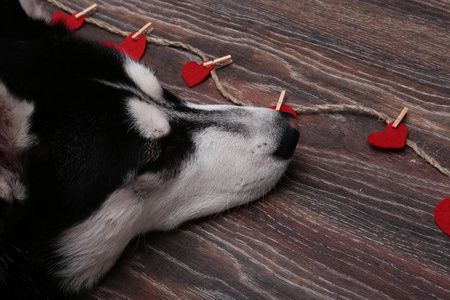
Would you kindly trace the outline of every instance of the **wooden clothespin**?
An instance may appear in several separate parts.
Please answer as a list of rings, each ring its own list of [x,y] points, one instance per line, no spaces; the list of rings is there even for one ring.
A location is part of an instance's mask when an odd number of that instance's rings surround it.
[[[292,108],[287,105],[284,104],[285,100],[286,91],[284,90],[282,90],[278,101],[276,106],[272,106],[268,108],[278,111],[286,112],[291,114],[296,118],[297,118],[297,114],[296,113]]]
[[[393,128],[397,128],[397,127],[401,121],[402,121],[408,110],[408,108],[406,107],[404,107],[400,114],[399,114],[397,118],[392,126]]]
[[[400,123],[409,109],[405,106],[394,122],[391,122],[386,125],[385,131],[381,132],[372,132],[368,137],[368,142],[372,145],[376,147],[388,149],[400,149],[404,148],[407,140],[408,131],[405,125]]]
[[[282,90],[278,101],[276,106],[276,110],[279,111],[284,103],[285,96],[286,92],[285,90]]]
[[[94,4],[80,12],[75,13],[69,16],[64,12],[60,11],[55,12],[52,16],[51,23],[53,26],[59,24],[63,25],[70,30],[74,31],[78,29],[83,25],[85,18],[86,17],[91,14],[94,13],[97,7],[97,4]]]
[[[198,84],[208,77],[211,71],[216,68],[216,69],[221,68],[232,63],[231,54],[223,57],[216,59],[212,61],[205,61],[202,63],[198,64],[194,61],[191,61],[182,66],[181,73],[183,78],[188,86],[192,87]]]
[[[153,24],[150,22],[147,23],[147,24],[143,26],[140,30],[133,35],[132,34],[132,39],[135,40],[137,40],[140,35],[143,34],[151,33],[154,29],[149,27]]]
[[[221,68],[230,64],[233,63],[232,58],[231,60],[231,55],[229,55],[210,61],[204,62],[203,65],[204,67],[208,67],[212,65],[217,69]]]
[[[97,4],[94,4],[92,5],[80,12],[76,14],[75,13],[75,18],[78,19],[83,15],[88,16],[95,12],[97,9]]]
[[[129,34],[124,41],[117,45],[108,41],[102,41],[101,44],[105,45],[111,48],[115,49],[124,53],[134,60],[139,61],[143,55],[145,51],[147,40],[144,34],[154,31],[152,30],[154,29],[149,27],[153,24],[149,22],[141,28],[138,32]]]

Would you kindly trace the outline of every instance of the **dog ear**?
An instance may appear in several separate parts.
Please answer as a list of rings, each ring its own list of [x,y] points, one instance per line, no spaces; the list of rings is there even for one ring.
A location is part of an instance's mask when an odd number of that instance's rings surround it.
[[[139,132],[142,136],[148,139],[157,139],[167,135],[170,131],[170,125],[166,114],[162,110],[155,106],[146,102],[136,99],[132,99],[128,101],[128,110],[133,121],[133,125]]]

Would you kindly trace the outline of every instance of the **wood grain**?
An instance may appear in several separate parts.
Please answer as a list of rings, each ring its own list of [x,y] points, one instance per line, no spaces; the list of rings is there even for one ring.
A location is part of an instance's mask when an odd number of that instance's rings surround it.
[[[418,299],[450,299],[450,238],[439,230],[433,219],[434,208],[439,201],[450,196],[450,179],[426,163],[410,149],[390,151],[373,148],[366,142],[370,132],[383,130],[384,124],[371,117],[350,112],[335,114],[316,114],[300,116],[301,135],[296,154],[285,176],[273,192],[257,202],[216,216],[190,222],[178,230],[166,233],[150,233],[133,242],[116,266],[93,292],[79,299]],[[211,1],[95,0],[100,8],[94,17],[125,30],[135,31],[151,20],[155,36],[188,43],[206,52],[211,59],[232,54],[234,63],[216,72],[229,92],[251,105],[268,107],[275,104],[281,90],[287,90],[287,102],[304,105],[325,104],[360,104],[383,112],[395,118],[404,106],[410,108],[405,121],[411,139],[446,167],[450,169],[450,6],[448,1],[337,1]],[[201,61],[190,53],[177,49],[149,45],[142,61],[155,69],[162,84],[188,101],[226,104],[210,79],[192,89],[187,88],[180,75],[181,66],[191,60]],[[119,43],[122,38],[87,24],[78,33],[89,38]],[[91,0],[62,1],[73,8],[80,10],[90,5]],[[46,10],[55,11],[54,7],[46,3]]]

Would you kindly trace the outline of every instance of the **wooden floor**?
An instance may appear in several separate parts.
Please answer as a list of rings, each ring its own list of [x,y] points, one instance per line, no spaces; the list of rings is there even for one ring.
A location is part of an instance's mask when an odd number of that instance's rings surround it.
[[[131,243],[118,263],[96,289],[79,300],[98,299],[450,299],[450,237],[441,232],[433,218],[434,209],[438,202],[450,196],[450,179],[428,164],[409,148],[397,151],[381,150],[368,145],[367,137],[372,131],[383,131],[385,124],[373,117],[353,112],[300,115],[299,120],[301,135],[295,156],[285,176],[273,192],[255,203],[215,216],[193,221],[172,232],[148,234]],[[249,105],[266,107],[275,104],[282,89],[287,90],[287,99],[291,105],[344,104],[360,104],[395,117],[405,105],[410,109],[405,121],[410,138],[445,167],[450,168],[450,6],[449,1],[384,1],[370,0],[250,1],[95,0],[101,9],[92,17],[127,31],[136,31],[148,21],[154,22],[153,36],[189,43],[215,58],[231,54],[235,63],[216,72],[229,92]],[[226,104],[211,79],[191,89],[184,84],[180,71],[183,64],[199,58],[187,51],[149,44],[142,61],[155,69],[162,84],[183,98],[193,102]],[[124,39],[87,23],[78,33],[92,39],[119,43]],[[62,1],[78,11],[89,6],[93,0]],[[53,13],[57,8],[46,2],[45,8]]]

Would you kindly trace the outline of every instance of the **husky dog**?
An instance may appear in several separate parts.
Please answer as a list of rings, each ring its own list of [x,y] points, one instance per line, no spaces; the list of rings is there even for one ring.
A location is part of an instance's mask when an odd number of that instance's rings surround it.
[[[281,177],[294,153],[299,136],[296,119],[290,114],[264,108],[239,107],[223,105],[196,105],[179,99],[160,85],[151,69],[97,42],[85,40],[61,26],[49,26],[48,17],[33,1],[0,0],[0,159],[0,298],[5,299],[63,299],[91,288],[114,264],[132,238],[153,230],[170,230],[191,219],[219,212],[255,200],[269,191]]]

